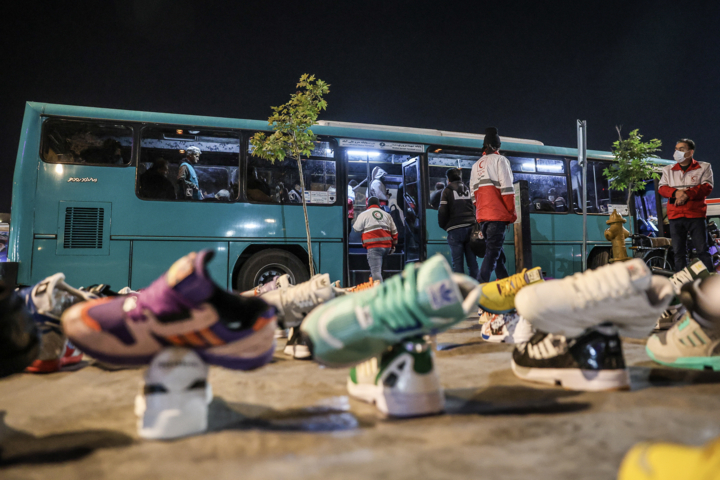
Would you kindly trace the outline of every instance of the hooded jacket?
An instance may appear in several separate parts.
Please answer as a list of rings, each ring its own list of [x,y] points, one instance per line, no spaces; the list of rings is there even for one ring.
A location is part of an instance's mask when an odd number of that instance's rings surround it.
[[[439,226],[448,232],[455,229],[471,226],[475,223],[475,207],[473,201],[474,200],[467,186],[460,179],[449,183],[447,187],[442,191],[438,215],[438,222]]]
[[[368,198],[374,196],[378,198],[383,205],[387,205],[388,201],[387,190],[384,184],[381,179],[388,173],[379,167],[375,167],[372,172],[372,181],[369,189]]]
[[[687,170],[683,171],[679,164],[665,166],[662,171],[662,175],[659,185],[659,192],[663,197],[671,199],[667,205],[668,219],[687,218],[705,218],[707,210],[705,200],[713,188],[713,175],[710,163],[697,161],[693,158]],[[681,206],[677,205],[673,199],[676,191],[680,188],[684,189],[689,198],[687,202]]]
[[[517,218],[515,207],[515,202],[512,171],[508,159],[501,155],[495,153],[488,155],[483,155],[473,166],[471,171],[470,188],[475,201],[476,216],[477,222],[496,221],[513,223]]]
[[[390,248],[397,243],[398,237],[398,232],[391,215],[380,208],[376,205],[372,205],[358,216],[353,226],[354,230],[361,233],[363,246],[367,249],[383,247]]]

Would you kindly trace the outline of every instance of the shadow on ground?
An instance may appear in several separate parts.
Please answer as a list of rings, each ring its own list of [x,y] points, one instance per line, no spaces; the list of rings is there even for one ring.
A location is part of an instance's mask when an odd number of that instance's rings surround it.
[[[720,383],[720,372],[708,370],[696,370],[658,367],[654,362],[644,362],[637,365],[629,367],[631,377],[632,391],[640,390],[651,387],[669,387],[693,385],[712,384]]]
[[[35,464],[56,463],[81,459],[96,450],[101,449],[124,447],[133,443],[133,439],[129,436],[119,432],[107,430],[88,430],[49,435],[40,437],[9,427],[5,422],[6,411],[0,411],[0,468],[20,464]]]
[[[446,414],[465,415],[471,414],[484,415],[517,415],[574,413],[590,409],[590,404],[585,402],[564,402],[560,399],[576,396],[580,393],[559,389],[544,389],[531,387],[507,385],[499,385],[480,390],[472,389],[464,389],[446,390]]]

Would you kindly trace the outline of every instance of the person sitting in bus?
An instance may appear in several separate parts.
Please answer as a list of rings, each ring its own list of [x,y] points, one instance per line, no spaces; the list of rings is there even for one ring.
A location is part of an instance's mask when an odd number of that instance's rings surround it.
[[[554,188],[549,188],[547,198],[553,205],[554,211],[559,212],[567,212],[567,203],[564,197],[557,194],[557,190]]]
[[[191,200],[202,200],[203,198],[199,185],[198,178],[193,165],[198,163],[201,153],[200,147],[191,146],[186,149],[186,156],[181,163],[177,177],[178,199]]]
[[[445,186],[443,182],[437,182],[435,185],[435,190],[430,195],[430,202],[431,208],[435,209],[439,209],[442,193]]]
[[[148,199],[171,200],[176,200],[176,195],[175,188],[167,177],[169,170],[169,166],[168,161],[163,158],[159,158],[154,161],[150,168],[139,177],[139,187],[140,197]]]
[[[358,215],[353,227],[354,230],[362,234],[362,241],[363,245],[367,250],[367,258],[373,280],[383,282],[382,271],[384,259],[388,254],[393,253],[398,240],[398,231],[391,215],[380,208],[380,202],[378,198],[371,196],[368,200],[368,209]]]
[[[387,173],[380,167],[375,167],[372,172],[372,180],[368,194],[369,197],[376,197],[379,201],[381,207],[387,208],[389,203],[390,192],[388,192],[383,180]]]
[[[281,181],[275,188],[275,193],[274,198],[276,202],[282,204],[289,203],[289,195],[287,190],[284,185]]]
[[[296,183],[293,189],[290,190],[288,194],[289,196],[289,201],[292,203],[302,203],[302,195],[301,197],[302,189],[299,183]]]
[[[247,187],[247,195],[250,200],[267,203],[275,203],[273,198],[271,195],[271,191],[269,185],[264,180],[259,177],[256,167],[250,167],[248,172]]]

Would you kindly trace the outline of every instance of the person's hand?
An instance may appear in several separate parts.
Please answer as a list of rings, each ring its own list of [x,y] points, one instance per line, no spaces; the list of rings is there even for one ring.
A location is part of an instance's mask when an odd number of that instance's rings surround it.
[[[685,192],[685,190],[679,189],[676,191],[675,198],[675,204],[679,206],[681,206],[685,204],[689,199],[688,195]]]
[[[389,254],[391,254],[395,253],[396,248],[394,247],[396,246],[393,246],[390,251]]]

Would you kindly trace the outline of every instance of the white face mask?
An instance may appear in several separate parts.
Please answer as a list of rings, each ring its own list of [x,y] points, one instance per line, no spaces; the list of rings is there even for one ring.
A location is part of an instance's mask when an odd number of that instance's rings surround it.
[[[685,158],[685,152],[683,152],[676,150],[674,153],[673,158],[674,158],[676,162],[682,162]]]

